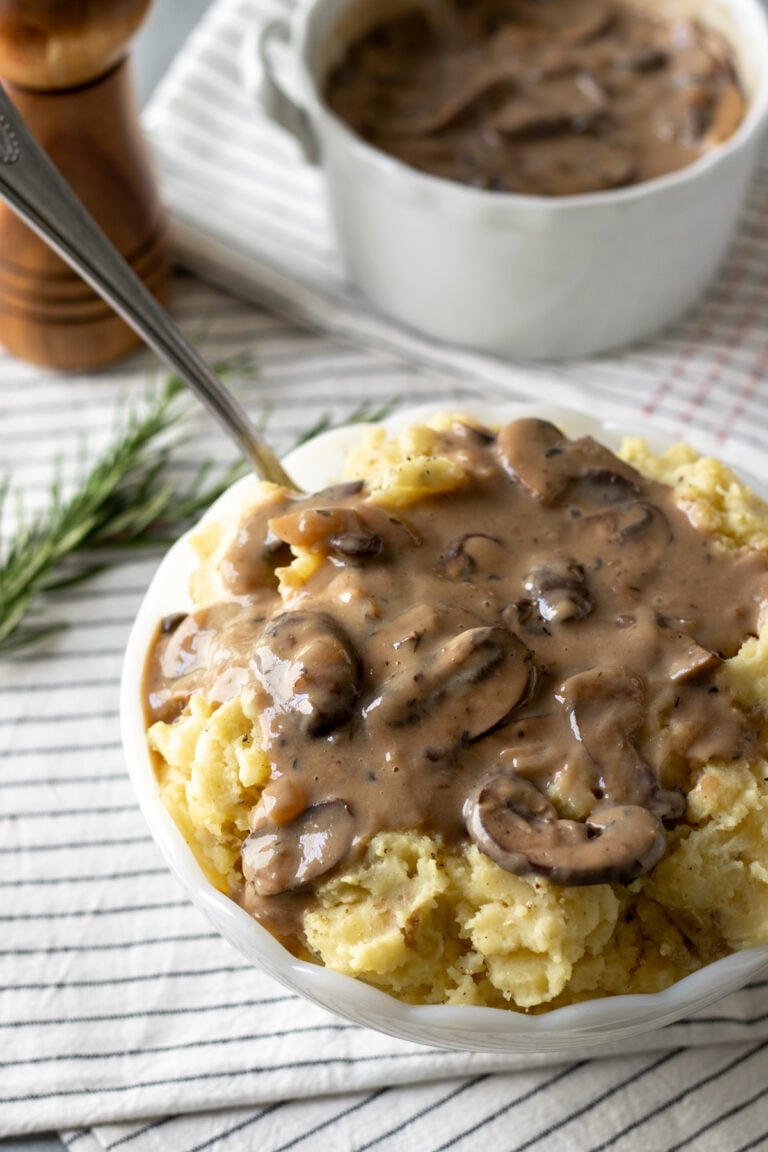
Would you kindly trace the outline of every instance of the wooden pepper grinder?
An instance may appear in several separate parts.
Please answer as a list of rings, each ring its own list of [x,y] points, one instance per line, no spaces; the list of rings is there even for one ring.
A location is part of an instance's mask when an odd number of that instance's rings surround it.
[[[0,0],[0,75],[8,93],[36,137],[108,236],[151,290],[162,298],[169,279],[169,259],[160,205],[145,143],[140,131],[127,54],[128,45],[144,19],[152,0]],[[66,370],[91,370],[119,358],[140,343],[133,331],[2,202],[0,206],[0,341],[11,353],[36,363]]]

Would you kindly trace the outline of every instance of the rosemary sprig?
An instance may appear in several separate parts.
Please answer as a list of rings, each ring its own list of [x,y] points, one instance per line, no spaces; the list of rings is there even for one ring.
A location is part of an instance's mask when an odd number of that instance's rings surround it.
[[[0,655],[7,655],[56,630],[59,625],[30,623],[28,617],[50,593],[80,583],[106,566],[110,553],[131,548],[167,545],[248,468],[244,461],[239,461],[210,483],[211,463],[205,462],[182,494],[167,474],[172,452],[184,438],[178,424],[185,409],[177,400],[183,386],[172,377],[142,416],[133,410],[115,441],[97,460],[70,498],[64,499],[59,479],[53,482],[47,510],[27,520],[20,512],[15,533],[5,550],[0,550]],[[0,528],[9,495],[9,481],[0,483]]]
[[[179,424],[186,407],[179,402],[185,390],[177,378],[171,377],[143,415],[131,412],[115,441],[97,460],[68,500],[63,496],[59,479],[54,481],[47,510],[28,520],[20,512],[16,532],[4,551],[0,540],[0,658],[11,654],[58,630],[62,625],[30,621],[51,594],[84,581],[106,567],[124,550],[169,545],[236,479],[249,470],[246,461],[239,461],[209,483],[213,463],[205,461],[182,492],[167,473],[173,452],[185,438]],[[362,404],[345,422],[350,423],[381,419],[392,406],[375,410]],[[0,480],[0,530],[9,494],[9,480]],[[323,417],[298,443],[332,426],[329,418]],[[232,360],[224,368],[248,366]]]

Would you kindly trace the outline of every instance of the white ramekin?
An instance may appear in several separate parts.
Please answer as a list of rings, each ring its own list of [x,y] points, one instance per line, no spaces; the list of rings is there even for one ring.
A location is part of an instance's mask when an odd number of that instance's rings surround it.
[[[531,358],[561,358],[595,353],[634,342],[675,321],[700,297],[725,255],[758,154],[768,114],[768,19],[760,0],[642,0],[643,5],[666,16],[693,15],[725,35],[734,48],[749,101],[748,115],[730,140],[682,170],[629,188],[578,196],[550,198],[488,192],[423,174],[367,145],[329,110],[321,94],[324,77],[342,51],[345,37],[385,4],[403,6],[398,0],[299,0],[292,22],[277,20],[262,30],[259,45],[263,73],[262,98],[269,115],[296,137],[308,161],[321,163],[338,245],[348,276],[376,308],[389,317],[428,336],[504,356]],[[279,44],[289,45],[290,75],[275,65]]]
[[[170,550],[157,571],[139,611],[127,647],[121,687],[121,724],[123,744],[132,783],[147,823],[172,872],[184,886],[193,902],[248,961],[305,998],[354,1022],[411,1041],[447,1048],[492,1052],[555,1052],[571,1056],[659,1028],[707,1007],[753,979],[768,966],[768,946],[738,952],[705,967],[660,993],[606,997],[534,1015],[494,1008],[437,1005],[411,1006],[346,975],[295,959],[265,929],[207,881],[184,838],[161,801],[147,741],[142,703],[142,682],[146,656],[162,616],[192,607],[187,589],[197,558],[186,535]],[[615,450],[623,436],[637,431],[636,420],[619,411],[605,413],[600,422],[573,411],[535,404],[462,404],[461,411],[489,424],[500,424],[521,416],[536,416],[555,421],[571,436],[592,434]],[[338,480],[344,458],[361,437],[363,425],[325,432],[291,454],[285,461],[289,473],[305,490],[318,490]],[[234,484],[206,514],[204,522],[244,505],[253,477]],[[383,423],[391,434],[442,410],[456,408],[444,403],[402,412]],[[664,451],[670,440],[642,428],[652,450]],[[766,485],[745,478],[764,494]]]

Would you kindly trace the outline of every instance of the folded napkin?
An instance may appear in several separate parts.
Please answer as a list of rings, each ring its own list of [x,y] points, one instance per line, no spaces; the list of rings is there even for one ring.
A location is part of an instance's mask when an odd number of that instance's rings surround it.
[[[567,1061],[442,1052],[400,1042],[346,1023],[298,999],[249,966],[209,928],[170,877],[143,825],[127,779],[118,737],[118,680],[127,631],[157,559],[136,557],[59,597],[55,614],[70,626],[39,651],[0,665],[0,924],[0,1135],[59,1128],[73,1148],[195,1149],[312,1147],[333,1149],[475,1148],[485,1139],[505,1148],[592,1148],[754,1148],[765,1136],[759,1098],[768,1072],[768,981],[759,981],[708,1011],[598,1059]],[[177,283],[174,310],[212,360],[251,351],[259,371],[234,383],[253,411],[267,411],[272,439],[284,450],[322,415],[341,420],[360,405],[407,399],[534,396],[599,408],[621,402],[642,422],[648,417],[759,470],[768,415],[763,376],[768,353],[766,318],[768,177],[758,174],[727,268],[700,309],[678,331],[622,355],[552,367],[515,365],[427,343],[370,314],[342,278],[325,217],[318,174],[301,163],[294,146],[262,118],[242,79],[243,44],[274,7],[258,0],[219,0],[179,58],[146,117],[180,254],[192,270],[272,309],[272,315],[190,279]],[[67,484],[85,440],[89,457],[105,443],[128,393],[139,397],[153,381],[144,357],[95,377],[61,377],[0,357],[0,461],[31,506],[43,501],[57,461]],[[199,418],[177,465],[184,476],[204,454],[223,463],[229,447]]]

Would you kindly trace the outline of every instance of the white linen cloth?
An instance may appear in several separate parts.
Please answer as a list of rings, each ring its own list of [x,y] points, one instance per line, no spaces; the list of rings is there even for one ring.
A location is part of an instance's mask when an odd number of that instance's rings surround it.
[[[57,599],[54,615],[69,626],[38,650],[0,665],[0,1135],[60,1128],[73,1149],[180,1150],[309,1147],[338,1150],[482,1147],[562,1149],[747,1149],[766,1144],[763,1090],[768,1072],[768,980],[762,980],[692,1020],[675,1024],[603,1059],[561,1061],[440,1052],[403,1043],[345,1023],[301,1001],[250,967],[206,925],[167,872],[143,825],[125,773],[118,735],[117,690],[126,633],[157,559],[137,555]],[[212,360],[252,351],[259,370],[233,382],[253,412],[268,411],[271,437],[284,450],[323,413],[340,420],[363,402],[533,395],[600,408],[619,402],[635,413],[640,429],[645,418],[761,470],[768,414],[764,375],[768,357],[767,177],[758,173],[729,264],[702,307],[677,331],[619,356],[549,368],[512,365],[422,342],[369,314],[339,276],[315,173],[303,166],[293,145],[262,119],[242,86],[236,57],[247,31],[271,8],[257,0],[220,0],[186,48],[146,116],[179,249],[189,267],[275,309],[280,318],[190,279],[177,283],[173,310]],[[79,454],[91,458],[108,441],[127,396],[140,397],[161,375],[140,355],[123,365],[92,377],[60,376],[0,356],[0,463],[31,508],[43,502],[56,467],[71,484]],[[188,474],[203,454],[221,463],[232,457],[227,443],[198,415],[190,442],[176,454],[180,475]]]

